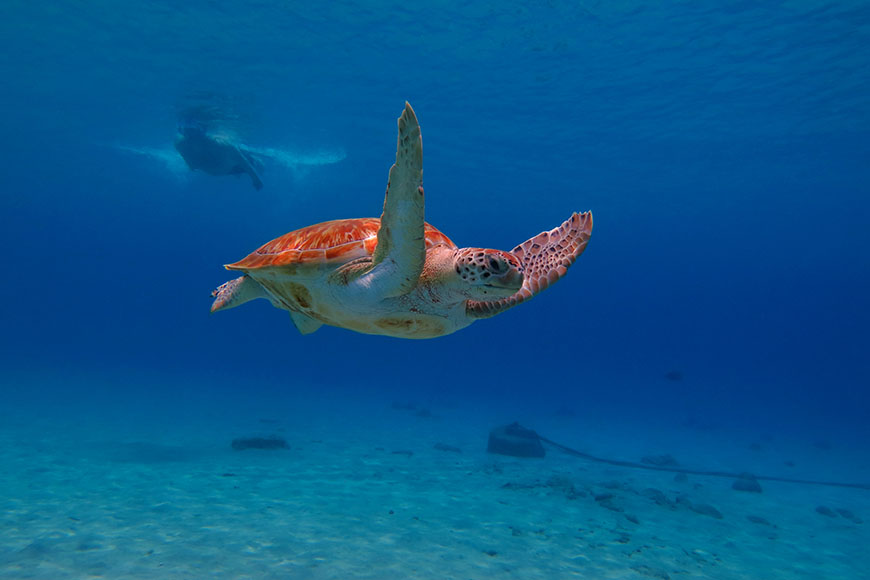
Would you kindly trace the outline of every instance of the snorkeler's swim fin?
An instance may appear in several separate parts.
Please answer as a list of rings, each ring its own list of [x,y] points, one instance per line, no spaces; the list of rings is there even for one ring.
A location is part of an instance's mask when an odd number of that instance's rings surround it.
[[[236,145],[236,150],[240,157],[243,161],[246,172],[250,175],[254,188],[259,191],[263,188],[263,183],[257,170],[254,165],[254,161],[249,153],[237,146]]]

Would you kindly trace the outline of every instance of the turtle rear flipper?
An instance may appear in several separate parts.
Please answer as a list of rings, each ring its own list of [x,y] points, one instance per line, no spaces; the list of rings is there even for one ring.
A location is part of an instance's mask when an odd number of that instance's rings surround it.
[[[262,298],[270,299],[269,295],[262,286],[247,275],[226,282],[213,291],[212,295],[215,299],[211,307],[212,313],[238,306],[253,299]]]
[[[289,312],[292,321],[301,334],[306,335],[314,332],[322,326],[323,323],[305,314],[304,314],[291,310]]]
[[[466,314],[472,318],[488,318],[530,299],[560,279],[585,249],[591,234],[593,222],[591,212],[575,213],[558,227],[541,233],[514,248],[511,253],[522,262],[524,279],[522,288],[510,297],[492,301],[477,301],[469,300],[466,307]]]

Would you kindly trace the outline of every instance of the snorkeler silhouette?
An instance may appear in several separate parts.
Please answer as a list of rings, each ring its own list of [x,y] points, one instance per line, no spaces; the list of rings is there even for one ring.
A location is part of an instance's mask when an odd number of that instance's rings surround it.
[[[179,127],[179,133],[175,141],[175,148],[184,159],[191,170],[200,170],[208,174],[217,176],[247,173],[251,178],[254,188],[260,190],[264,186],[258,172],[262,169],[262,164],[254,155],[224,136],[213,134],[198,126],[192,125]]]
[[[176,149],[191,170],[199,170],[214,176],[242,174],[249,174],[255,189],[262,189],[263,183],[259,175],[263,167],[262,161],[243,145],[239,143],[231,126],[237,118],[224,107],[208,103],[201,103],[186,108],[179,114],[178,133],[174,144]]]
[[[279,169],[276,180],[287,179],[287,169],[294,180],[304,179],[307,173],[318,167],[337,163],[345,159],[345,152],[340,148],[306,147],[302,149],[291,149],[272,146],[258,146],[245,142],[239,135],[253,123],[235,112],[237,108],[231,98],[212,94],[195,94],[177,109],[177,131],[174,141],[157,146],[130,145],[117,143],[112,145],[116,149],[141,156],[153,161],[157,161],[179,180],[186,180],[193,171],[215,176],[248,174],[255,189],[261,190],[263,186],[262,174],[265,169]]]

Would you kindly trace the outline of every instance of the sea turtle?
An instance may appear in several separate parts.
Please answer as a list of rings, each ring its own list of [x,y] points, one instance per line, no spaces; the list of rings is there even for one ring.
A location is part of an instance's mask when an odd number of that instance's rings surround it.
[[[459,248],[436,228],[424,222],[424,194],[422,186],[422,139],[414,109],[407,103],[398,121],[398,141],[396,161],[391,169],[381,218],[342,219],[308,226],[272,240],[238,262],[224,266],[229,270],[242,271],[244,275],[221,285],[211,294],[215,298],[211,312],[227,309],[256,298],[266,298],[276,307],[288,310],[295,325],[304,334],[315,332],[323,323],[365,333],[407,338],[429,338],[450,334],[481,318],[492,317],[536,295],[561,278],[587,246],[592,227],[592,213],[575,213],[557,228],[540,233],[508,252],[479,248]]]

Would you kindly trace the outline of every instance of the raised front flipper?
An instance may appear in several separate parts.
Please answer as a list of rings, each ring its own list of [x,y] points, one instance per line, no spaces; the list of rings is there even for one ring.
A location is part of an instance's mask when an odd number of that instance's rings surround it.
[[[391,168],[377,240],[377,246],[373,255],[373,270],[361,278],[360,282],[384,297],[398,296],[407,293],[416,286],[423,267],[426,253],[424,231],[424,195],[422,185],[422,139],[417,119],[411,105],[406,103],[404,111],[398,120],[398,135],[396,161]]]
[[[531,298],[559,280],[585,249],[591,233],[593,223],[591,211],[580,214],[575,213],[560,226],[552,230],[543,232],[514,248],[511,253],[522,262],[524,270],[524,279],[522,288],[509,297],[493,301],[467,301],[466,314],[472,318],[487,318],[498,314]]]

